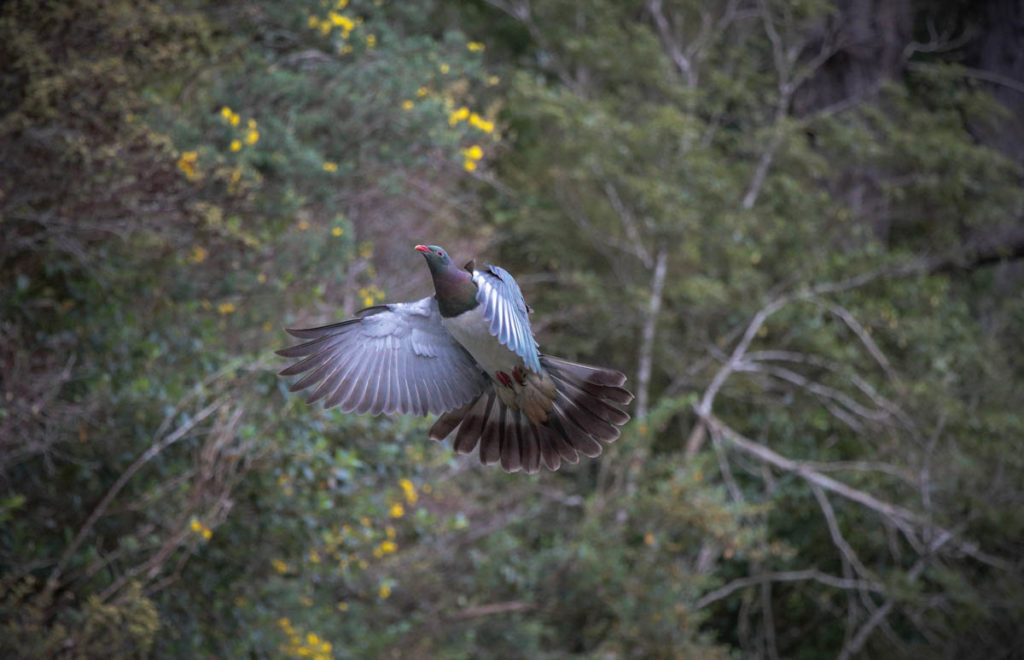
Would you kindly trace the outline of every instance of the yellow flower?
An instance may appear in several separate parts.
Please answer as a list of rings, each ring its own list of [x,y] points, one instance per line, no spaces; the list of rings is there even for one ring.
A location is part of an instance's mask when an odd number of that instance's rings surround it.
[[[331,23],[341,28],[344,33],[350,32],[355,26],[354,22],[349,18],[334,11],[328,12],[328,17]],[[347,36],[347,34],[343,36]]]
[[[197,520],[193,519],[190,524],[191,531],[200,532],[202,529],[202,524]]]
[[[287,631],[291,628],[291,621],[287,618],[280,618],[278,621],[279,626],[283,629]]]
[[[208,254],[207,250],[201,246],[197,245],[193,247],[193,251],[189,258],[195,263],[200,263],[205,260]]]
[[[334,227],[331,232],[333,236],[338,237],[342,236],[343,234],[343,229],[340,227]]]
[[[402,108],[407,111],[412,110],[414,106],[414,105],[413,101],[409,100],[405,100],[402,104]]]
[[[257,127],[257,122],[256,120],[252,118],[248,120],[247,125],[250,130],[255,130]]]
[[[310,28],[317,28],[319,24],[319,20],[317,16],[310,15],[308,19],[308,24]]]
[[[386,535],[388,539],[394,539],[396,534],[395,528],[389,525],[388,525],[385,530]]]
[[[190,181],[198,178],[196,167],[198,159],[198,153],[195,151],[187,151],[182,153],[177,163],[178,169],[182,171]]]
[[[262,328],[265,331],[270,331],[272,328],[272,324],[268,321],[267,321],[263,323]]]
[[[427,96],[429,92],[427,88],[422,86],[417,89],[416,96],[419,97],[423,97]]]
[[[204,539],[209,540],[212,536],[212,531],[209,527],[204,527],[201,532]]]
[[[470,116],[470,112],[467,107],[463,106],[449,115],[449,123],[451,127],[457,124],[457,123],[466,119]]]
[[[298,223],[298,227],[299,231],[305,231],[309,229],[309,223],[307,220],[303,219]]]
[[[474,52],[483,51],[485,48],[485,44],[478,42],[469,42],[467,45],[467,49]]]
[[[345,8],[348,4],[348,0],[338,0],[337,4],[336,5],[336,9],[341,10]]]
[[[219,313],[223,315],[231,314],[236,311],[235,305],[229,301],[224,303],[220,303],[217,308]]]
[[[233,139],[230,144],[230,151],[235,152],[240,151],[242,147],[241,141],[237,139]]]
[[[363,306],[365,307],[369,307],[373,306],[374,302],[375,302],[373,297],[371,296],[365,296],[363,299]]]
[[[232,112],[228,120],[232,126],[237,126],[240,121],[240,116],[236,113]]]
[[[226,121],[230,121],[233,114],[232,110],[227,106],[223,106],[220,111],[222,118]]]
[[[404,506],[400,503],[395,503],[391,505],[389,511],[389,515],[393,518],[401,518],[405,513]]]
[[[339,611],[343,612],[348,611],[349,607],[348,603],[343,601],[337,603],[336,607]]]
[[[334,162],[325,161],[322,166],[323,170],[327,172],[334,172],[338,170],[338,164]]]
[[[258,131],[254,129],[250,129],[247,133],[245,140],[246,144],[251,145],[255,144],[259,139],[260,135]]]
[[[366,36],[366,43],[367,47],[371,49],[376,46],[376,37],[373,33]]]
[[[494,127],[493,123],[484,119],[475,113],[472,113],[469,118],[469,123],[479,130],[488,134],[492,132]]]
[[[307,640],[308,644],[313,645],[318,645],[320,641],[318,636],[314,633],[311,632],[307,634]]]
[[[384,554],[389,554],[393,553],[397,551],[397,544],[390,540],[386,540],[381,543],[379,547]]]
[[[320,557],[319,553],[315,550],[309,550],[308,557],[311,563],[317,564],[320,563]]]
[[[319,29],[323,37],[329,34],[332,28],[332,24],[327,21],[322,21],[319,25]]]
[[[273,567],[279,574],[285,574],[288,570],[288,566],[283,560],[279,559],[272,559],[271,563]]]
[[[465,170],[469,172],[475,171],[477,168],[477,164],[475,161],[467,159],[465,160],[463,165]]]
[[[493,86],[497,85],[500,81],[500,79],[497,75],[493,75],[488,78],[486,82],[487,86]]]
[[[478,160],[482,158],[483,154],[482,148],[478,145],[473,145],[463,151],[467,159]]]
[[[346,54],[351,53],[353,49],[351,45],[346,44],[340,48],[339,49],[339,54]]]
[[[379,590],[379,595],[381,599],[386,599],[390,596],[391,592],[391,586],[386,583],[381,583]]]
[[[450,70],[450,66],[446,63],[442,63],[439,65],[439,69],[442,74],[447,74]]]
[[[369,518],[364,516],[365,517],[361,517],[359,521],[361,525],[365,527],[369,527],[371,526],[371,522]]]
[[[407,502],[411,505],[416,503],[418,496],[414,484],[408,478],[404,478],[399,481],[399,485],[403,492]]]

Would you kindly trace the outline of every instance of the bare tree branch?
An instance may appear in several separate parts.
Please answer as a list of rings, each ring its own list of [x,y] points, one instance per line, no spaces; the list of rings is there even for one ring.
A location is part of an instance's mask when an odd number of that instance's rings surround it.
[[[695,609],[702,609],[742,589],[768,582],[814,581],[834,588],[859,590],[860,589],[881,593],[885,593],[885,588],[881,583],[847,579],[823,573],[815,568],[795,571],[770,572],[736,579],[721,587],[701,597],[695,604]]]
[[[663,293],[667,269],[668,250],[663,246],[657,254],[652,275],[650,296],[642,330],[637,379],[637,417],[642,420],[647,417],[649,402],[649,391],[657,322],[662,304]]]
[[[117,495],[136,472],[165,449],[184,437],[201,422],[226,404],[226,400],[218,399],[202,409],[180,426],[172,433],[155,442],[144,452],[122,473],[92,512],[75,537],[62,554],[48,579],[49,588],[55,588],[68,562],[97,522]]]
[[[736,371],[746,372],[763,373],[785,381],[804,389],[820,397],[834,401],[852,413],[867,420],[880,423],[884,422],[890,418],[889,412],[870,409],[862,405],[846,394],[805,377],[791,370],[780,367],[774,367],[742,360],[736,367]]]
[[[604,188],[612,207],[620,217],[624,230],[632,245],[632,251],[644,264],[649,264],[652,260],[651,252],[644,243],[640,235],[631,212],[623,202],[614,185],[606,181]]]
[[[509,601],[469,607],[447,617],[447,620],[453,621],[492,615],[510,613],[532,609],[536,606],[531,603],[523,601]]]
[[[660,38],[671,59],[684,77],[689,88],[697,87],[698,78],[690,58],[683,51],[674,35],[662,9],[662,0],[649,0],[646,7],[654,20]]]
[[[908,509],[881,500],[866,492],[856,489],[809,468],[806,464],[787,458],[756,442],[746,438],[723,423],[712,415],[702,413],[696,406],[695,411],[712,430],[718,430],[730,445],[778,468],[802,477],[810,483],[849,499],[877,512],[899,529],[913,546],[921,547],[917,533],[919,529],[937,538],[955,537],[955,533],[930,522]],[[1014,565],[1009,561],[985,552],[974,542],[961,540],[953,544],[957,550],[980,562],[1000,570],[1010,571]]]

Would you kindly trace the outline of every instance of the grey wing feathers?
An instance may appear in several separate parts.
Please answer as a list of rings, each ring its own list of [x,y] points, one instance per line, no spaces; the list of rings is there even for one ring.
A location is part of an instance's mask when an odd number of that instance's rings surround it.
[[[540,360],[537,343],[530,328],[529,311],[520,289],[511,274],[497,266],[485,265],[483,270],[473,270],[473,278],[478,287],[477,298],[483,309],[484,318],[489,321],[489,331],[505,346],[520,356],[527,368],[536,373],[541,373]]]
[[[316,386],[306,400],[311,403],[324,398],[325,407],[340,406],[343,412],[416,414],[441,413],[459,408],[476,398],[487,384],[487,379],[470,355],[451,336],[444,327],[434,298],[428,297],[415,302],[383,305],[361,310],[355,319],[316,328],[287,331],[292,335],[310,341],[278,351],[279,356],[302,359],[281,371],[281,375],[306,374],[290,387],[294,391]]]

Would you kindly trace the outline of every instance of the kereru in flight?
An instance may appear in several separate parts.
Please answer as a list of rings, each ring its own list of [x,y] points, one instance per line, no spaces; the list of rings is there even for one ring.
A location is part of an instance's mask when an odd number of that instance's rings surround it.
[[[593,458],[602,452],[602,442],[614,442],[630,415],[621,410],[634,396],[622,387],[627,377],[618,371],[576,363],[540,353],[530,326],[529,309],[516,282],[506,270],[493,265],[457,267],[442,247],[417,245],[431,269],[436,295],[413,302],[376,305],[357,312],[356,318],[316,328],[287,330],[291,335],[309,341],[277,352],[280,356],[303,359],[279,372],[283,376],[306,374],[291,386],[291,392],[315,386],[306,402],[323,399],[326,407],[340,406],[343,412],[422,414],[441,413],[428,435],[439,442],[457,429],[452,448],[459,453],[471,453],[478,445],[481,464],[500,463],[504,471],[538,472],[542,461],[551,470],[557,470],[563,461],[578,463],[580,453]]]

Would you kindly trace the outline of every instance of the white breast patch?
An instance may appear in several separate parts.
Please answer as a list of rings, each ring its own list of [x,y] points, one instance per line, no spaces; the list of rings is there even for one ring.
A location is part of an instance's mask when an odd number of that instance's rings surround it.
[[[511,374],[516,367],[523,367],[523,359],[499,342],[488,330],[488,324],[483,315],[483,306],[479,305],[473,309],[458,316],[441,320],[450,333],[475,359],[492,378],[496,372],[500,371]]]

